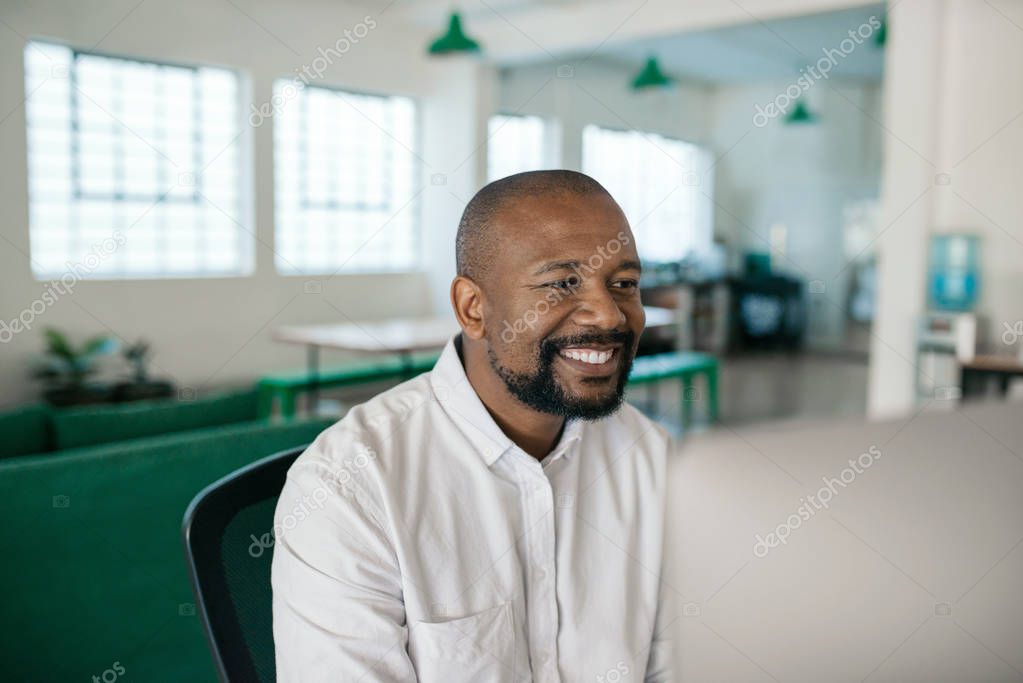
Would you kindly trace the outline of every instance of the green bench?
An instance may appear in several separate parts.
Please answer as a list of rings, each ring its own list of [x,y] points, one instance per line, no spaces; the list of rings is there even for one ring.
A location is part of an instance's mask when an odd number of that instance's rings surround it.
[[[276,402],[283,417],[289,419],[296,415],[296,398],[301,394],[315,392],[322,388],[336,388],[356,386],[381,381],[405,380],[432,369],[439,357],[438,353],[414,354],[402,357],[390,357],[323,370],[313,373],[307,370],[269,374],[261,378],[258,385],[259,395],[259,414],[265,417],[270,415]]]
[[[680,379],[682,384],[681,401],[683,427],[691,423],[692,404],[702,399],[693,385],[694,378],[703,374],[707,384],[706,411],[708,421],[713,422],[717,419],[718,409],[718,362],[714,357],[707,354],[688,351],[677,351],[638,357],[635,359],[629,381],[629,385],[641,385],[669,379]]]
[[[432,369],[438,358],[438,354],[414,354],[407,359],[391,358],[319,371],[314,375],[307,371],[271,374],[263,377],[259,383],[261,417],[270,415],[276,402],[283,417],[292,419],[296,412],[296,400],[299,395],[323,388],[349,387],[380,381],[407,379]],[[682,418],[684,426],[690,424],[692,404],[698,400],[693,383],[695,376],[704,375],[707,383],[707,416],[712,421],[716,420],[718,410],[717,395],[718,363],[713,356],[696,352],[678,351],[639,357],[635,360],[629,381],[632,385],[645,384],[670,379],[680,379],[682,383]]]

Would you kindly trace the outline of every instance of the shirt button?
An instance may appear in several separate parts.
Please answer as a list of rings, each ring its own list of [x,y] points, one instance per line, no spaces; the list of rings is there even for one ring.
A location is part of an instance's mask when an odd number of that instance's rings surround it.
[[[537,568],[535,571],[535,576],[537,580],[542,580],[546,578],[547,574],[546,570],[543,568]]]

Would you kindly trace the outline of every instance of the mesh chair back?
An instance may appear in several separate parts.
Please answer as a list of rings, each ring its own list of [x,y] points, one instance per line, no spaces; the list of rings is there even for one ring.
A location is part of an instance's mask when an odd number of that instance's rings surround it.
[[[290,466],[306,448],[300,447],[267,457],[235,472],[212,484],[195,497],[186,512],[183,525],[183,539],[199,615],[221,680],[267,683],[275,681],[274,649],[272,627],[272,594],[270,577],[273,542],[272,530],[274,510]]]

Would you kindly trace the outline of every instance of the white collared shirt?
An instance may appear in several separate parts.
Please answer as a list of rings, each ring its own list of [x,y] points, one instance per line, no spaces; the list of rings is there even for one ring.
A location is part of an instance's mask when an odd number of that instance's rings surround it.
[[[541,462],[516,446],[495,423],[468,381],[455,345],[457,336],[448,343],[433,371],[404,383],[351,410],[343,420],[324,431],[291,468],[276,510],[272,584],[277,676],[280,681],[418,681],[422,683],[671,681],[661,578],[665,464],[671,441],[666,431],[627,404],[610,417],[591,422],[568,420],[558,444]]]

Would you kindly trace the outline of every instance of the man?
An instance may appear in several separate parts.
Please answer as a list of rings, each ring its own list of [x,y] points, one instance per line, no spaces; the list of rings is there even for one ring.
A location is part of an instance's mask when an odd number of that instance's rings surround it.
[[[457,231],[457,272],[450,295],[461,332],[447,344],[434,370],[373,398],[323,433],[292,467],[276,511],[273,580],[277,676],[282,681],[417,681],[421,683],[670,680],[664,609],[660,600],[665,466],[670,437],[621,398],[645,319],[638,291],[640,264],[628,221],[606,190],[590,177],[567,170],[517,174],[487,185],[468,203]]]

